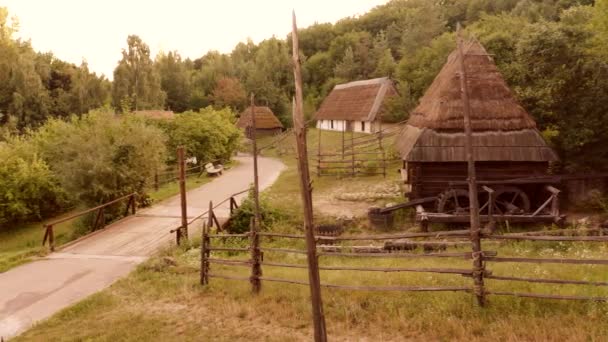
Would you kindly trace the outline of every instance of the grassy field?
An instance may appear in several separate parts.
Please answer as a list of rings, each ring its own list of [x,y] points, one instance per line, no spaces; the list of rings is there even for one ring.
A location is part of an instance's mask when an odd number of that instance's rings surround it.
[[[131,341],[146,340],[181,341],[220,340],[309,341],[312,337],[308,286],[264,282],[260,295],[251,295],[249,282],[212,279],[207,287],[200,286],[198,273],[200,254],[196,239],[192,245],[169,249],[140,266],[125,279],[42,322],[15,340],[20,341],[64,340],[69,341]],[[478,307],[472,293],[435,293],[347,291],[335,289],[323,289],[323,298],[329,339],[333,341],[401,341],[408,340],[459,341],[604,341],[608,340],[608,303],[546,300],[491,296],[485,309]],[[472,279],[458,275],[423,273],[398,273],[335,271],[321,271],[322,282],[341,285],[430,286],[472,286]],[[497,243],[485,242],[482,249],[496,251],[502,256],[604,258],[608,253],[607,244],[554,242]],[[600,265],[561,265],[511,264],[488,264],[494,275],[571,279],[608,282],[607,267]],[[292,157],[282,156],[288,168],[265,194],[270,203],[288,214],[289,218],[276,224],[272,229],[287,232],[301,232],[299,187]],[[320,260],[321,265],[397,267],[471,268],[471,260],[452,258],[385,259],[381,258],[343,258],[323,256]],[[608,288],[574,285],[561,286],[486,280],[488,290],[608,297]],[[357,188],[386,180],[382,177],[348,178],[338,181],[334,177],[313,178],[315,193],[323,193],[335,188]],[[307,280],[306,269],[289,269],[263,266],[264,277]],[[264,262],[305,264],[305,255],[265,252]],[[304,249],[304,241],[265,238],[262,246]],[[249,268],[211,264],[212,273],[248,276]],[[371,232],[365,222],[356,220],[348,228],[348,233]],[[212,256],[221,258],[248,259],[248,254],[216,253]],[[230,240],[224,243],[229,246],[247,246],[246,241]],[[471,251],[469,246],[448,248],[452,252]],[[407,223],[395,230],[417,230],[415,226]],[[276,157],[277,150],[268,150],[265,154]],[[332,220],[326,216],[317,214],[317,220]]]

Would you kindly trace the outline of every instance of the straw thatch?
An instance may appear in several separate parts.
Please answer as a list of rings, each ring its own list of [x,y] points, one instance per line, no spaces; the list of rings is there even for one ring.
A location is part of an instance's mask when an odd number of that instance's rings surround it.
[[[529,129],[537,127],[534,120],[518,102],[504,80],[493,61],[481,44],[476,41],[471,41],[465,45],[465,64],[471,112],[471,124],[474,131],[512,130]],[[421,128],[429,128],[437,130],[448,130],[463,131],[463,105],[461,100],[459,58],[456,50],[450,54],[446,63],[424,95],[420,100],[420,104],[412,111],[408,124]]]
[[[279,120],[273,113],[271,109],[265,106],[255,106],[254,110],[256,122],[256,129],[282,129],[283,127],[282,123]],[[241,113],[239,119],[236,123],[237,127],[244,129],[252,127],[251,105]]]
[[[323,102],[315,115],[315,119],[320,120],[336,120],[359,121],[366,121],[371,122],[376,120],[378,115],[382,111],[384,102],[388,98],[397,94],[397,93],[392,81],[386,77],[359,81],[336,85]]]
[[[175,118],[175,115],[173,111],[155,110],[141,110],[139,111],[134,111],[135,115],[152,119],[170,120]]]
[[[492,59],[478,41],[467,42],[465,49],[465,64],[471,111],[471,123],[473,131],[473,153],[476,161],[530,161],[547,162],[557,160],[556,154],[549,148],[536,128],[534,120],[517,101],[496,67]],[[406,125],[397,140],[397,147],[404,160],[425,162],[466,161],[463,110],[460,89],[459,57],[456,50],[450,54],[447,61],[412,113]]]

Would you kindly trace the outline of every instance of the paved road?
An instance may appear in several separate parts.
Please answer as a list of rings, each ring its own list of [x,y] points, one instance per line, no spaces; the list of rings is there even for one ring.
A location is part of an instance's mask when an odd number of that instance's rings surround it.
[[[29,263],[0,274],[0,337],[8,338],[14,336],[27,329],[37,321],[44,319],[56,312],[108,286],[131,271],[139,263],[143,261],[160,248],[169,244],[176,237],[168,231],[180,225],[180,207],[179,196],[175,196],[152,207],[138,212],[138,214],[117,222],[98,232],[90,235],[38,261]],[[210,201],[218,203],[231,195],[247,188],[253,181],[252,157],[237,157],[239,164],[211,182],[188,192],[187,200],[188,208],[188,216],[194,217],[207,210]],[[285,166],[279,161],[263,157],[259,159],[260,188],[264,189],[273,183]],[[224,217],[228,215],[228,204],[215,210],[217,216]],[[239,203],[246,194],[236,197]]]

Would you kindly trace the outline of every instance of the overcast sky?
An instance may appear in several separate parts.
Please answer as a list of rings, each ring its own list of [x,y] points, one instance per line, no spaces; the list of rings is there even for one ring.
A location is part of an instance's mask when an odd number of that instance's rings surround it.
[[[291,10],[296,9],[299,27],[305,27],[316,22],[334,22],[344,17],[362,14],[376,6],[387,2],[387,0],[216,0],[96,0],[0,0],[0,6],[8,8],[10,16],[17,16],[21,27],[18,37],[31,40],[34,48],[39,51],[51,51],[60,59],[79,64],[85,58],[91,70],[111,78],[113,70],[121,56],[121,49],[126,47],[126,39],[129,34],[137,34],[150,46],[153,58],[160,51],[178,50],[183,57],[198,58],[211,49],[229,53],[238,42],[251,38],[255,43],[274,35],[283,39],[291,29]]]

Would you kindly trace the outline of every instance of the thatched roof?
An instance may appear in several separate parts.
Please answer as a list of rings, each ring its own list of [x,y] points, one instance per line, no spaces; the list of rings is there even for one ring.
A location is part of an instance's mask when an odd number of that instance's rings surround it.
[[[269,108],[265,106],[255,106],[254,110],[256,122],[256,129],[264,129],[283,128],[282,124]],[[236,124],[238,128],[246,128],[252,126],[251,105],[241,113],[239,119]]]
[[[396,90],[391,80],[386,77],[359,81],[336,85],[321,105],[314,117],[318,120],[324,120],[328,119],[333,120],[370,121],[376,120],[378,113],[381,112],[384,101],[389,97],[397,94]]]
[[[471,111],[471,123],[473,131],[473,154],[477,161],[556,161],[557,157],[553,150],[548,146],[536,128],[536,124],[532,118],[518,102],[504,80],[490,56],[479,42],[473,40],[465,45],[465,64]],[[455,51],[450,54],[446,63],[411,114],[396,143],[403,160],[436,162],[443,161],[466,161],[464,133],[463,105],[460,92],[459,54]]]
[[[173,111],[155,110],[142,110],[138,111],[134,111],[135,115],[153,119],[174,119],[175,115]]]
[[[493,60],[479,42],[471,41],[466,44],[464,48],[468,90],[471,113],[471,128],[476,131],[497,130],[505,131],[535,128],[536,124],[532,118],[518,102],[498,70]],[[408,124],[421,128],[430,128],[438,130],[451,130],[460,131],[464,130],[463,121],[463,105],[461,101],[459,59],[457,51],[453,51],[449,56],[446,63],[434,80],[421,99],[419,105],[411,112]]]

